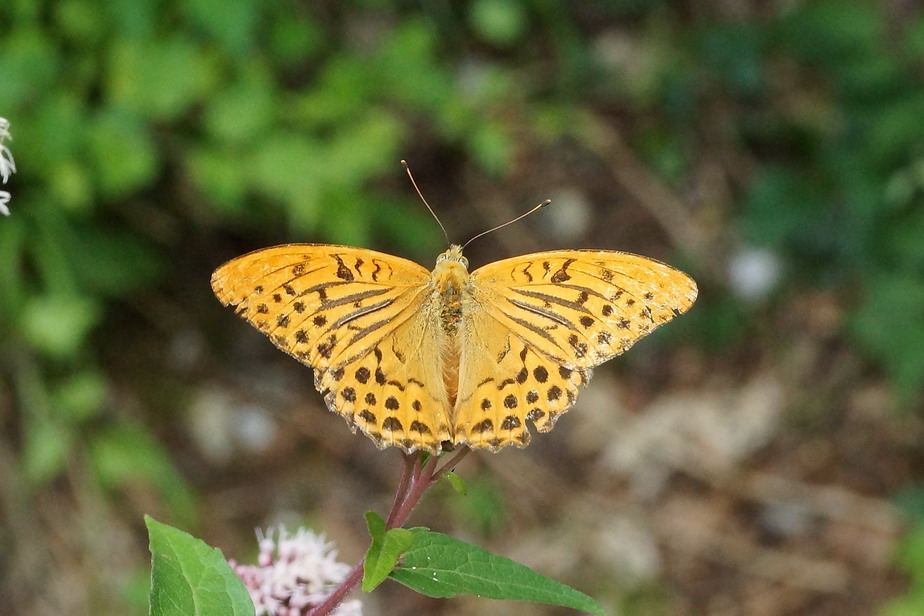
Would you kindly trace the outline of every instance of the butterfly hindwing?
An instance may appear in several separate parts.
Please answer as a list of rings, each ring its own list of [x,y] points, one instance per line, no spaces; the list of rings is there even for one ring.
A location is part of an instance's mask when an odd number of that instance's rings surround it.
[[[526,446],[530,440],[529,421],[542,433],[551,430],[558,416],[569,408],[577,398],[579,385],[586,384],[591,370],[569,369],[556,365],[527,345],[517,334],[494,319],[472,320],[466,332],[460,367],[459,396],[456,403],[454,421],[456,441],[474,448],[489,448],[495,451],[507,445]]]
[[[408,451],[417,449],[438,453],[443,442],[452,440],[448,416],[449,405],[442,379],[442,356],[434,346],[439,339],[429,330],[433,325],[429,307],[425,305],[374,345],[369,352],[347,364],[316,373],[316,385],[331,409],[346,417],[355,430],[357,426],[381,448],[394,445]]]

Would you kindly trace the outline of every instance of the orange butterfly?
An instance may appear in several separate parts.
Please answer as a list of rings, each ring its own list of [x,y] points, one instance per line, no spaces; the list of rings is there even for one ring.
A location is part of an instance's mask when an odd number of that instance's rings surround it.
[[[494,262],[470,273],[461,248],[455,245],[439,256],[433,272],[399,257],[360,248],[315,244],[291,244],[262,249],[229,261],[215,271],[210,282],[217,297],[269,337],[273,344],[315,370],[315,385],[330,408],[372,439],[380,449],[393,444],[408,452],[418,449],[435,453],[459,444],[496,451],[510,444],[525,447],[530,441],[529,421],[542,433],[551,430],[557,418],[575,403],[580,388],[590,380],[592,368],[627,350],[640,338],[691,307],[698,293],[695,282],[682,272],[653,259],[616,251],[568,250],[535,253]]]

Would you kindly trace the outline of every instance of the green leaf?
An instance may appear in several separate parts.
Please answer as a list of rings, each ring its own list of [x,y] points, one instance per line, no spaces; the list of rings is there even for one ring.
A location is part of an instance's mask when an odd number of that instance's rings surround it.
[[[205,98],[212,89],[220,74],[215,57],[193,41],[192,37],[177,34],[171,37],[154,40],[144,40],[132,38],[120,39],[109,51],[111,58],[108,88],[112,97],[117,104],[147,117],[162,120],[174,120],[195,103]]]
[[[480,164],[485,171],[495,177],[502,177],[509,172],[513,157],[514,143],[509,131],[509,127],[504,126],[499,122],[485,121],[473,129],[467,137],[467,143],[470,153]]]
[[[26,305],[20,325],[21,332],[31,345],[49,356],[57,358],[69,358],[76,354],[86,342],[86,338],[101,318],[101,308],[93,298],[80,295],[71,295],[58,294],[31,298]]]
[[[50,392],[53,412],[58,416],[67,421],[85,421],[95,416],[102,410],[109,392],[108,384],[104,375],[91,367],[87,366],[69,374]]]
[[[238,152],[212,147],[194,147],[189,148],[188,159],[191,172],[190,176],[219,213],[233,213],[238,214],[246,211],[245,197],[247,190],[246,163]]]
[[[390,575],[393,579],[427,596],[438,598],[449,598],[459,594],[470,594],[488,598],[530,601],[568,607],[595,614],[604,614],[602,606],[592,598],[572,588],[545,577],[525,566],[481,548],[419,526],[409,530],[414,536],[414,545],[404,553],[402,566]]]
[[[467,484],[463,478],[453,471],[448,471],[444,476],[457,493],[464,496],[468,493],[468,488]]]
[[[450,102],[453,88],[452,73],[445,70],[435,60],[438,56],[439,35],[431,22],[413,18],[405,21],[400,27],[390,30],[389,36],[373,59],[370,68],[375,79],[372,85],[380,85],[380,89],[374,90],[377,96],[399,101],[415,109],[437,111]]]
[[[331,59],[315,79],[316,86],[294,97],[291,113],[298,122],[308,127],[336,125],[344,126],[369,103],[362,102],[372,98],[374,75],[367,63],[361,59],[350,56],[340,56]]]
[[[898,394],[906,401],[911,400],[920,389],[920,383],[924,375],[924,355],[919,351],[924,345],[924,325],[919,317],[924,311],[924,286],[916,275],[880,271],[873,274],[864,295],[848,322],[848,333],[871,355],[882,362]]]
[[[751,23],[721,25],[713,24],[699,33],[700,57],[716,78],[721,80],[737,94],[754,97],[762,95],[764,88],[763,48],[766,29],[755,24]]]
[[[268,47],[271,54],[278,64],[284,67],[297,66],[322,49],[329,49],[325,46],[326,32],[322,26],[308,15],[299,15],[285,9],[284,5],[278,4],[279,8],[285,12],[285,19],[277,19],[270,25],[271,31],[264,45]]]
[[[80,224],[71,226],[60,242],[76,278],[82,287],[97,296],[124,296],[139,289],[150,288],[167,269],[166,264],[170,259],[148,238],[138,234],[129,229],[116,230],[104,228],[99,225]]]
[[[6,30],[0,42],[0,57],[4,58],[0,66],[0,82],[3,86],[0,90],[0,107],[15,124],[16,120],[8,111],[45,98],[50,90],[55,89],[56,97],[60,91],[56,86],[60,78],[58,72],[61,67],[62,61],[58,56],[55,45],[50,39],[52,35],[36,26],[10,28]]]
[[[93,48],[97,46],[107,33],[106,12],[96,10],[92,0],[62,0],[54,4],[55,25],[69,42],[74,43],[84,48]]]
[[[54,167],[80,159],[87,135],[86,130],[87,113],[86,102],[68,92],[42,101],[34,110],[34,124],[27,125],[30,135],[29,142],[21,145],[16,141],[16,151],[23,147],[27,159],[35,168]],[[17,124],[11,128],[16,129]]]
[[[924,524],[919,524],[908,532],[901,540],[897,556],[897,563],[900,568],[919,580],[924,580]]]
[[[5,321],[21,310],[27,298],[26,281],[23,275],[27,240],[27,228],[23,217],[9,217],[0,228],[0,254],[5,255],[0,261],[0,289],[4,289],[0,296],[0,322]]]
[[[268,195],[285,203],[293,224],[305,229],[313,228],[322,212],[318,196],[323,175],[323,151],[317,143],[295,134],[278,131],[268,135],[251,153],[252,159],[249,164],[248,175],[254,186]]]
[[[106,196],[119,197],[145,186],[154,179],[161,163],[148,127],[137,117],[118,109],[109,108],[101,112],[89,125],[89,155],[101,190]]]
[[[276,92],[269,69],[261,62],[250,62],[243,69],[243,77],[211,98],[205,112],[204,123],[210,133],[223,142],[237,144],[245,144],[258,139],[274,121],[277,108]]]
[[[30,421],[26,431],[22,455],[23,474],[32,483],[37,485],[53,478],[64,470],[73,453],[75,440],[73,432],[57,422],[47,421]]]
[[[504,47],[511,46],[522,38],[526,30],[528,21],[523,4],[516,0],[476,0],[470,7],[469,20],[476,33],[482,38],[490,43]]]
[[[220,550],[210,547],[203,542],[184,532],[158,522],[149,516],[144,517],[148,528],[152,565],[150,600],[150,616],[187,616],[193,614],[213,614],[251,616],[255,614],[254,606],[244,585],[227,563]]]
[[[55,201],[60,204],[61,209],[80,214],[87,213],[95,207],[92,177],[83,161],[69,160],[48,167],[47,173],[49,189]]]
[[[897,566],[908,574],[911,580],[907,591],[891,599],[879,612],[880,616],[912,616],[923,613],[924,607],[924,565],[924,525],[919,524],[910,529],[906,536],[901,539],[898,547]]]
[[[243,56],[253,44],[260,18],[259,3],[254,0],[239,0],[235,2],[226,2],[222,0],[192,0],[181,5],[196,26],[200,26],[221,43],[225,50],[238,57]]]
[[[394,569],[398,559],[414,542],[414,536],[410,530],[399,528],[386,530],[384,521],[376,512],[368,511],[365,516],[372,542],[365,558],[362,587],[363,592],[370,592],[380,584]]]

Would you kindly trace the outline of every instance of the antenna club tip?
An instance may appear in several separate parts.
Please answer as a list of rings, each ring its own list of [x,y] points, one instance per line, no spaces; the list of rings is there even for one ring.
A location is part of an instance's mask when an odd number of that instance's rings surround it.
[[[544,207],[550,205],[552,202],[552,200],[547,198],[540,204],[540,207]]]
[[[409,165],[405,159],[401,159],[400,162],[401,165],[406,169],[410,168],[409,167]]]

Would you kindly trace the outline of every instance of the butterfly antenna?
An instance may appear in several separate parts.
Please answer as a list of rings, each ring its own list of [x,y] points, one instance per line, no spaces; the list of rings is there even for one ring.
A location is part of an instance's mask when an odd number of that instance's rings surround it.
[[[513,219],[476,235],[468,240],[462,247],[464,249],[469,244],[476,239],[514,223],[552,203],[550,199],[546,199],[528,211]]]
[[[414,179],[407,162],[403,158],[400,162],[404,168],[416,192],[440,227],[448,244],[452,244],[444,226],[434,211],[424,197]]]

